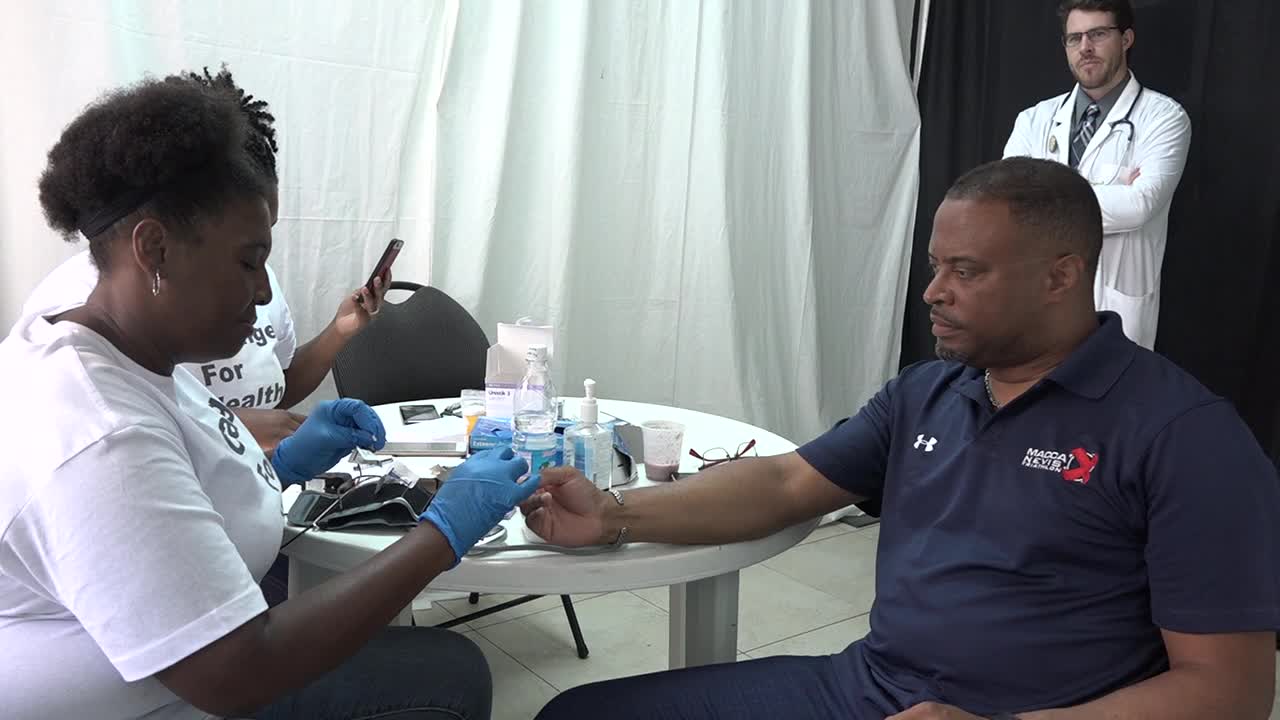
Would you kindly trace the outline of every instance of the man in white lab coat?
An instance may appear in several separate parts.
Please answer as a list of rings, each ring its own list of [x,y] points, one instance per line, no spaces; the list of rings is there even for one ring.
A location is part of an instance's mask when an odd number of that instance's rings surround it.
[[[1134,43],[1134,14],[1129,0],[1063,0],[1059,8],[1068,65],[1079,84],[1068,93],[1051,98],[1019,113],[1003,156],[1025,156],[1056,160],[1076,168],[1093,186],[1102,209],[1105,239],[1095,281],[1095,300],[1098,310],[1112,310],[1121,316],[1125,334],[1149,350],[1155,343],[1159,311],[1161,270],[1166,242],[1170,205],[1186,162],[1191,133],[1189,117],[1176,101],[1141,85],[1128,67],[1127,54]]]

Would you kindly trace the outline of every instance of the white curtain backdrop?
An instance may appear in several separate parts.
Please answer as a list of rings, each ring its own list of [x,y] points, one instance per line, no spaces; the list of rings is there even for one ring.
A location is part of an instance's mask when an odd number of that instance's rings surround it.
[[[896,370],[918,177],[918,117],[908,69],[913,0],[544,0],[111,2],[25,0],[5,5],[0,47],[0,324],[7,328],[38,279],[71,252],[44,224],[34,191],[45,153],[77,110],[103,90],[142,77],[227,62],[242,86],[270,102],[280,128],[282,205],[272,258],[304,341],[327,323],[341,295],[362,281],[390,236],[407,240],[395,276],[434,284],[460,300],[492,336],[495,323],[527,315],[557,325],[556,377],[564,395],[580,394],[584,377],[597,379],[602,396],[674,404],[741,418],[802,442],[853,411]]]
[[[396,227],[401,172],[425,59],[442,45],[451,7],[445,2],[329,0],[224,0],[84,2],[80,0],[17,0],[0,9],[0,82],[6,91],[0,98],[0,324],[8,331],[30,289],[62,259],[85,247],[63,243],[45,224],[37,200],[36,184],[48,149],[84,105],[108,89],[143,78],[227,63],[241,86],[269,102],[277,120],[280,146],[281,210],[271,262],[282,283],[302,341],[311,338],[330,321],[342,295],[363,281]],[[429,241],[414,238],[396,266],[403,276],[426,278]]]

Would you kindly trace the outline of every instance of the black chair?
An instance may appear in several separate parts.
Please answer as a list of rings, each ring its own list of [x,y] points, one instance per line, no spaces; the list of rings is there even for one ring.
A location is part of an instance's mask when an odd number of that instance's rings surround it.
[[[411,282],[393,281],[389,289],[408,291],[413,294],[401,303],[386,302],[364,331],[337,355],[332,371],[339,396],[359,399],[371,405],[407,402],[426,399],[459,397],[463,389],[484,387],[486,353],[490,344],[484,331],[467,310],[441,290]],[[539,595],[529,595],[442,623],[438,627],[451,627],[537,599]],[[585,659],[589,654],[570,597],[562,594],[561,598],[579,657]],[[471,593],[468,600],[473,605],[478,603],[479,593]]]
[[[386,302],[367,328],[337,355],[333,368],[334,381],[340,396],[356,398],[375,405],[433,398],[459,397],[462,389],[484,387],[485,359],[489,344],[486,334],[467,310],[441,290],[409,282],[393,281],[389,290],[408,290],[413,294],[401,303]]]

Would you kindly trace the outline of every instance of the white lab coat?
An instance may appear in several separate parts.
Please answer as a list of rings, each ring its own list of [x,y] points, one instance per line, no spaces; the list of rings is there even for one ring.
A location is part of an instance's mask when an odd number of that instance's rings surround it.
[[[1094,289],[1096,307],[1120,314],[1126,334],[1141,346],[1154,347],[1159,311],[1161,269],[1166,243],[1170,205],[1186,163],[1191,134],[1190,121],[1182,107],[1173,99],[1144,87],[1139,98],[1139,81],[1133,76],[1086,149],[1079,166],[1080,173],[1093,184],[1101,209],[1105,236]],[[1070,93],[1045,100],[1019,114],[1003,156],[1026,156],[1068,163],[1077,91],[1081,91],[1078,85]],[[1127,148],[1128,125],[1122,122],[1128,113],[1134,136],[1131,149]],[[1142,172],[1131,186],[1124,182],[1135,168]]]

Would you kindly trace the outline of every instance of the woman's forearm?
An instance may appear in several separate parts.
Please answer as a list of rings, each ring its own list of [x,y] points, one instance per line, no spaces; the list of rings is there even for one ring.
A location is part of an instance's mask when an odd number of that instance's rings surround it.
[[[346,345],[350,338],[344,336],[332,321],[320,334],[297,349],[289,368],[285,369],[285,391],[278,407],[282,409],[293,407],[314,392],[332,368],[337,355]]]
[[[265,612],[229,634],[158,674],[158,678],[179,696],[199,709],[222,716],[240,717],[313,680],[347,660],[380,629],[388,625],[434,577],[451,567],[456,557],[442,534],[430,523],[426,521],[368,561]]]

